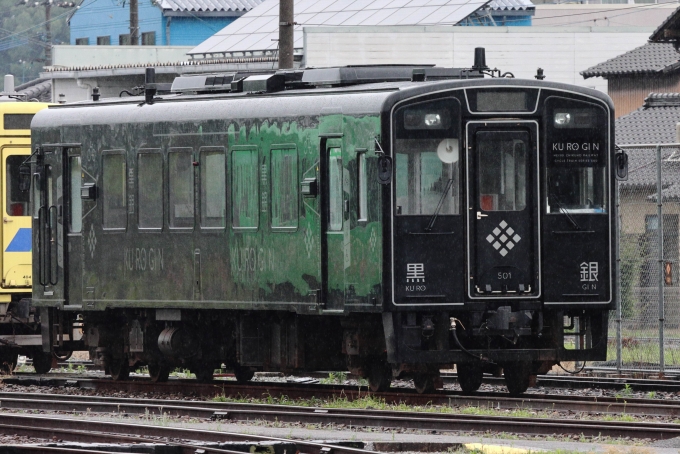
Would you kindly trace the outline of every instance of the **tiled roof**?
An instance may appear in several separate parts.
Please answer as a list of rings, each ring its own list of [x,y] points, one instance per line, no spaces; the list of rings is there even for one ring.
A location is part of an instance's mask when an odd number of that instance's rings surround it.
[[[182,11],[194,11],[198,12],[219,11],[249,11],[263,2],[265,0],[159,0],[155,3],[160,6],[163,10]]]
[[[530,10],[535,10],[534,4],[529,0],[493,0],[484,8],[489,10],[498,11],[507,11]]]
[[[51,80],[43,79],[36,79],[15,87],[15,91],[20,94],[26,95],[29,100],[36,99],[42,102],[50,102],[52,97],[51,94],[52,88],[52,84]]]
[[[646,43],[644,45],[585,70],[580,73],[585,78],[601,76],[605,77],[613,75],[630,74],[641,74],[662,73],[671,71],[680,67],[680,55],[671,43]]]
[[[360,26],[429,25],[453,25],[457,24],[487,4],[490,0],[295,0],[295,9],[294,47],[300,50],[303,46],[303,26]],[[245,52],[261,52],[276,51],[278,44],[279,14],[279,0],[267,0],[221,30],[188,53],[195,56]]]
[[[672,33],[666,33],[666,31],[671,31],[671,30],[680,28],[680,6],[654,31],[650,37],[650,42],[666,42],[673,41],[677,40],[677,37],[672,37]]]
[[[646,99],[642,107],[616,120],[616,144],[643,144],[676,143],[676,125],[680,120],[680,93],[651,93]]]
[[[680,120],[680,93],[652,93],[646,99],[643,107],[625,116],[619,118],[616,122],[616,143],[620,145],[643,144],[660,144],[676,143],[676,125]],[[625,150],[629,157],[629,174],[628,181],[622,183],[622,187],[636,187],[656,185],[657,172],[656,163],[656,151],[655,147]],[[680,199],[680,149],[661,148],[663,193],[664,200]],[[651,202],[655,201],[656,197],[653,193],[648,198]]]

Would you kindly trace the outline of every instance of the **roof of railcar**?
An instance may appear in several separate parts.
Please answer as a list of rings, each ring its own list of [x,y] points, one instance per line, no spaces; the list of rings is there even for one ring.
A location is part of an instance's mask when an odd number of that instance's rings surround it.
[[[267,93],[175,94],[154,97],[154,104],[144,104],[144,97],[113,98],[52,106],[36,115],[31,128],[48,128],[53,126],[200,121],[215,119],[290,118],[319,115],[329,108],[328,113],[342,113],[346,115],[377,115],[388,106],[400,100],[434,92],[473,87],[496,86],[517,86],[574,92],[598,99],[613,108],[610,98],[605,94],[595,90],[566,84],[528,79],[497,78],[493,79],[467,79],[419,82],[386,82],[339,87],[298,89]]]

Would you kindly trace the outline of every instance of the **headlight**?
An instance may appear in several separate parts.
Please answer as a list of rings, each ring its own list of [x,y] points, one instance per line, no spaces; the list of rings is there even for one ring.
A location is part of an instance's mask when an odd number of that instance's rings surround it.
[[[424,122],[426,126],[431,127],[436,127],[441,126],[441,118],[439,114],[426,114],[424,118]]]
[[[569,113],[556,113],[554,119],[554,124],[557,126],[563,126],[567,125],[571,122],[572,118],[571,114]]]

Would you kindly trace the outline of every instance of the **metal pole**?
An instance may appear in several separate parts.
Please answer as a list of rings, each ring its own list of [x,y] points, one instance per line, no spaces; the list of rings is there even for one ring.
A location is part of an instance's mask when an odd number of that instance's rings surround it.
[[[621,270],[620,241],[621,237],[622,221],[620,198],[620,186],[618,182],[616,182],[615,202],[618,214],[617,220],[616,239],[616,255],[617,259],[616,264],[616,277],[617,281],[616,292],[616,366],[619,376],[622,372],[622,311],[621,288],[622,281]]]
[[[52,52],[51,45],[52,47],[51,24],[51,2],[48,0],[45,4],[45,8],[46,20],[45,24],[46,36],[47,45],[45,49],[45,66],[51,66],[52,62]]]
[[[662,175],[661,146],[657,143],[657,223],[658,245],[658,263],[659,281],[658,285],[659,289],[658,304],[659,328],[660,367],[659,372],[659,376],[663,376],[665,367],[664,354],[664,281],[663,246],[663,239],[662,180]]]
[[[138,0],[130,0],[130,45],[139,45],[139,33],[138,10]]]
[[[280,0],[279,29],[279,69],[288,69],[293,68],[294,62],[293,56],[294,50],[294,0]]]

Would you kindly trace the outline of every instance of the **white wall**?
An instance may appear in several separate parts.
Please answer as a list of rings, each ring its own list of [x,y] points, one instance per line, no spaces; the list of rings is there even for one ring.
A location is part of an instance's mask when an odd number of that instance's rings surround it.
[[[598,89],[605,92],[607,88],[606,80],[599,78],[583,79],[579,72],[644,44],[653,31],[652,27],[452,27],[433,26],[429,27],[304,27],[304,52],[307,66],[323,67],[327,66],[373,64],[434,64],[445,67],[470,67],[473,63],[475,47],[486,47],[486,65],[511,72],[518,78],[533,78],[538,67],[544,68],[546,80],[574,84]]]
[[[55,45],[53,48],[52,67],[83,67],[92,66],[146,64],[157,62],[172,63],[189,60],[187,53],[194,46],[93,46]]]

